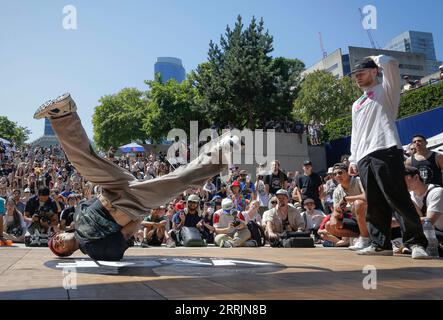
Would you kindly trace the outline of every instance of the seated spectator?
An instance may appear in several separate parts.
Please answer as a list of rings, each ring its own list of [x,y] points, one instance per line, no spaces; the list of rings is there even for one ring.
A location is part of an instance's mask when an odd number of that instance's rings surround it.
[[[171,233],[172,238],[176,244],[179,244],[181,240],[180,233],[182,227],[190,227],[197,228],[200,221],[202,219],[199,213],[199,209],[200,199],[197,195],[192,194],[188,196],[186,204],[186,208],[176,213],[173,218],[173,229]]]
[[[246,198],[240,191],[241,186],[239,181],[235,180],[231,185],[231,190],[232,194],[229,195],[229,197],[232,201],[236,210],[241,211],[245,210],[247,204],[247,200]]]
[[[38,190],[38,195],[30,198],[27,203],[25,209],[24,217],[32,218],[32,224],[29,226],[28,231],[31,237],[35,233],[37,233],[35,241],[35,245],[47,245],[48,238],[53,231],[54,228],[58,227],[58,220],[60,211],[61,211],[59,206],[49,195],[50,191],[48,187],[43,187]],[[40,235],[42,235],[42,241],[39,240]]]
[[[426,185],[423,180],[418,169],[414,167],[406,167],[405,174],[405,181],[412,198],[422,222],[427,218],[434,226],[435,231],[439,244],[439,254],[441,258],[443,255],[443,188],[437,185],[430,184]]]
[[[223,199],[228,197],[227,186],[225,183],[221,183],[220,189],[221,190],[217,191],[216,196],[218,196]]]
[[[6,239],[4,236],[4,218],[6,211],[6,200],[2,197],[0,197],[0,247],[3,246],[10,246],[14,243],[9,239]]]
[[[6,213],[2,218],[0,212],[0,220],[2,220],[3,226],[1,230],[3,231],[3,239],[7,241],[8,239],[14,243],[23,243],[24,241],[25,235],[27,228],[26,222],[25,222],[22,214],[17,209],[13,198],[12,197],[7,200],[6,205]],[[0,234],[0,238],[2,238],[1,233]]]
[[[197,226],[207,244],[213,244],[214,242],[214,238],[215,228],[213,225],[213,215],[215,211],[214,209],[213,202],[206,202],[204,205],[201,221],[197,224]]]
[[[145,217],[141,224],[143,228],[143,240],[141,244],[142,247],[155,246],[160,246],[165,240],[169,246],[174,246],[173,242],[170,238],[168,233],[166,230],[166,226],[168,222],[166,215],[166,209],[163,205],[158,208],[152,209],[150,214]]]
[[[262,221],[262,218],[259,212],[259,201],[255,200],[254,200],[250,202],[251,203],[247,206],[246,210],[238,213],[238,219],[247,223],[250,221],[253,221],[260,225],[261,225]]]
[[[366,196],[359,177],[351,177],[348,173],[348,166],[343,163],[338,163],[333,167],[334,177],[338,184],[333,194],[334,208],[330,221],[326,225],[326,230],[333,235],[344,239],[338,242],[336,246],[349,246],[349,237],[359,237],[356,244],[348,249],[356,251],[364,249],[370,245],[369,235],[366,223]],[[353,218],[349,219],[344,216],[345,213],[352,213]]]
[[[281,234],[286,231],[303,231],[305,228],[305,223],[298,209],[288,205],[289,200],[289,196],[286,190],[281,189],[277,191],[276,197],[278,202],[276,207],[270,210],[265,212],[263,218],[263,223],[265,227],[265,232],[266,236],[270,242],[280,240]]]
[[[76,208],[78,202],[77,197],[75,194],[71,194],[68,196],[67,203],[67,208],[63,209],[60,215],[60,219],[59,228],[60,231],[72,230],[75,228],[74,223],[74,216]]]
[[[260,207],[265,208],[267,208],[269,204],[269,197],[267,192],[266,192],[264,180],[264,176],[259,174],[258,176],[257,174],[257,179],[255,184],[256,196],[260,204]]]
[[[239,180],[240,186],[240,191],[244,196],[247,200],[255,200],[256,196],[256,192],[255,185],[250,181],[250,177],[247,172],[246,170],[241,170],[239,174],[240,176],[238,182]]]
[[[315,201],[309,198],[304,201],[304,205],[305,211],[301,213],[302,216],[305,222],[305,227],[304,231],[311,231],[315,233],[313,234],[317,234],[317,232],[322,222],[325,217],[325,215],[322,211],[318,210],[315,209]]]
[[[213,199],[212,198],[215,194],[217,190],[216,191],[216,186],[213,184],[212,179],[208,179],[203,187],[203,191],[206,192],[206,198],[209,200]]]
[[[24,213],[25,209],[25,207],[26,203],[22,200],[21,196],[21,192],[20,189],[15,189],[13,192],[13,199],[16,206],[16,209],[22,214]]]
[[[239,247],[247,245],[247,241],[251,239],[251,234],[245,223],[237,218],[238,211],[234,207],[232,200],[227,198],[222,201],[222,208],[214,213],[213,224],[216,233],[215,240],[215,244],[220,247]]]

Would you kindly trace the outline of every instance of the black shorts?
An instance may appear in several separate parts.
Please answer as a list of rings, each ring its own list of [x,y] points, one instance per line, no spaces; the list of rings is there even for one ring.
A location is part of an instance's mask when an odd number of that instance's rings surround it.
[[[360,234],[360,230],[359,229],[358,224],[355,218],[344,218],[343,221],[343,229],[345,229],[353,232],[356,233]]]
[[[157,228],[153,228],[152,230],[152,232],[153,230],[151,239],[148,240],[148,245],[153,246],[161,246],[162,242],[163,242],[163,238],[160,240],[157,235]]]

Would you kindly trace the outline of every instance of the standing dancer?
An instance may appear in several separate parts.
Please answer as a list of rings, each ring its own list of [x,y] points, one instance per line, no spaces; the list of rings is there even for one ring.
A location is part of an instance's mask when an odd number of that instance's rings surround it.
[[[356,252],[360,255],[393,255],[391,240],[391,223],[393,211],[397,212],[402,231],[404,244],[412,249],[412,258],[417,259],[428,258],[425,249],[427,245],[427,240],[404,181],[404,164],[403,151],[395,124],[398,113],[400,97],[400,78],[398,62],[390,57],[381,55],[364,59],[354,67],[353,75],[359,87],[364,90],[363,95],[352,105],[352,127],[351,152],[349,174],[354,175],[359,174],[367,196],[367,220],[369,235],[371,242],[369,246]],[[379,70],[383,75],[383,81],[379,84],[377,77]]]

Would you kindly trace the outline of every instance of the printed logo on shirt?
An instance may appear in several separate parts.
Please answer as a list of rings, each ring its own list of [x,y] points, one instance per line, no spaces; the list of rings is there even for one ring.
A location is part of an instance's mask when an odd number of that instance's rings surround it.
[[[354,104],[354,110],[357,112],[361,111],[362,108],[367,105],[373,100],[374,96],[374,92],[372,91],[367,91],[369,92],[365,92]]]

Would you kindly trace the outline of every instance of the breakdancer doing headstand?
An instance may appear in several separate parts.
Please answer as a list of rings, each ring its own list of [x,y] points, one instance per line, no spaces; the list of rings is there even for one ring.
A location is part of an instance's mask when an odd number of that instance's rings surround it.
[[[92,150],[89,141],[76,110],[76,104],[68,93],[55,99],[45,102],[34,114],[34,119],[49,118],[52,126],[68,159],[87,180],[102,187],[102,194],[96,198],[79,204],[74,217],[75,227],[74,232],[61,232],[54,235],[49,242],[49,246],[53,253],[59,256],[69,256],[79,249],[85,254],[96,260],[114,261],[121,260],[128,246],[127,240],[136,232],[147,209],[159,207],[192,185],[203,185],[207,179],[218,174],[228,166],[228,155],[231,147],[241,148],[240,138],[226,133],[203,146],[208,152],[202,153],[187,165],[180,168],[164,176],[149,181],[139,181],[131,173],[107,160],[101,158]]]

